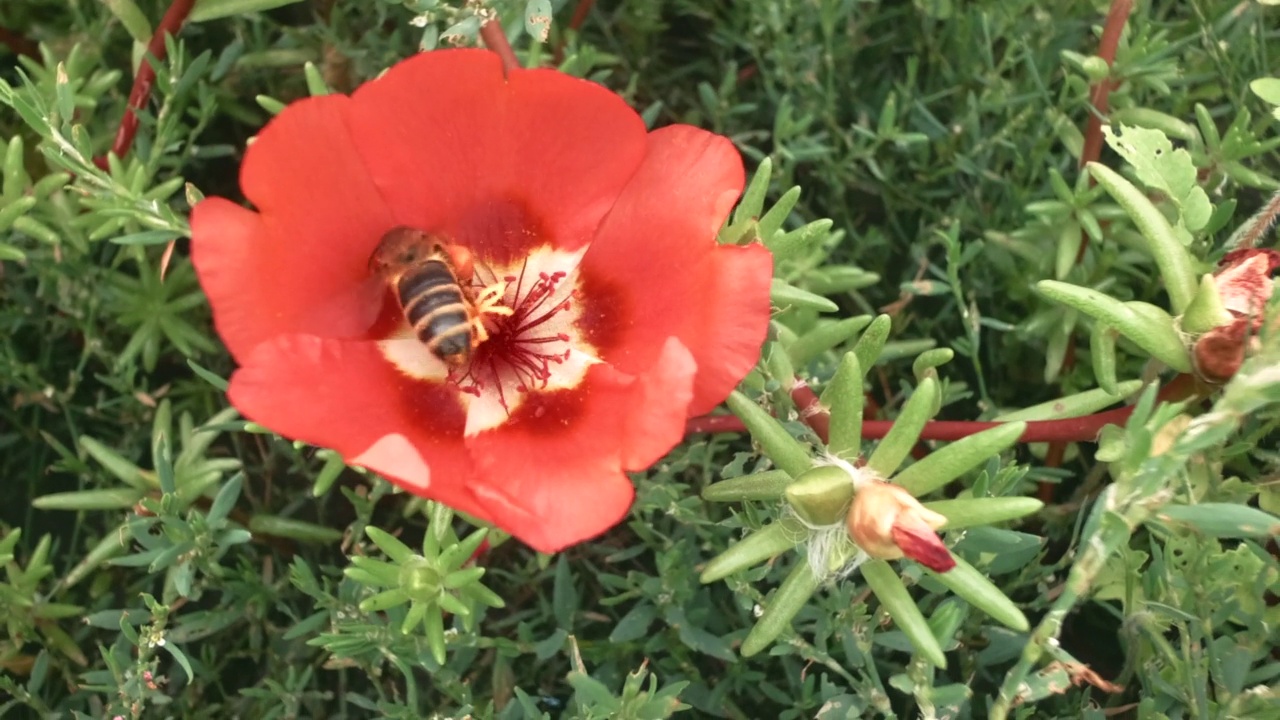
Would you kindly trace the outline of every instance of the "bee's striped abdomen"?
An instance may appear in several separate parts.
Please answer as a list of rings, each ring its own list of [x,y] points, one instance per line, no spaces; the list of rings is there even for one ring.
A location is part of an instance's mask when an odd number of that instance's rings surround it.
[[[402,274],[396,284],[396,291],[406,317],[418,338],[435,354],[447,362],[465,360],[471,349],[472,332],[463,292],[450,266],[442,259],[432,258]]]

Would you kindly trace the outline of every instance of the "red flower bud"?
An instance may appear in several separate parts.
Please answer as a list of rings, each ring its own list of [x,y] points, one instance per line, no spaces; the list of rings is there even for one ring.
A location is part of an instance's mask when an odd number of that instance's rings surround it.
[[[904,489],[890,483],[871,481],[862,484],[858,489],[847,517],[847,527],[854,542],[870,556],[882,559],[894,559],[908,557],[937,572],[945,572],[955,567],[955,562],[947,548],[935,531],[946,523],[945,517],[924,507]]]

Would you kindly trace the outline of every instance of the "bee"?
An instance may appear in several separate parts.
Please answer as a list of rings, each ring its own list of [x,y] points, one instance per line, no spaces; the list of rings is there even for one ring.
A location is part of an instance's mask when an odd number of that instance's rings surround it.
[[[387,283],[395,294],[405,318],[417,337],[437,357],[452,369],[465,365],[476,347],[488,338],[484,314],[510,314],[510,309],[499,305],[504,289],[488,288],[476,295],[470,285],[471,267],[459,268],[441,238],[412,227],[396,227],[384,235],[369,260],[369,268]]]

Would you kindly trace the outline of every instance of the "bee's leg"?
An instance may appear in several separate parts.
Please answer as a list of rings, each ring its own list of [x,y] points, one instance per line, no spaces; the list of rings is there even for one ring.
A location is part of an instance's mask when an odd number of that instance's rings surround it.
[[[473,343],[477,345],[486,341],[490,337],[485,321],[486,316],[492,315],[499,316],[509,316],[513,314],[513,309],[503,304],[507,286],[507,281],[499,281],[483,288],[473,297],[471,321],[473,329]]]

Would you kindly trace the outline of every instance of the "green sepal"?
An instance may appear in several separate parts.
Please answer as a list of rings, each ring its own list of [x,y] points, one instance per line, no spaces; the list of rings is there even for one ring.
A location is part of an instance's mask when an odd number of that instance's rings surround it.
[[[1117,172],[1097,162],[1090,162],[1087,167],[1099,186],[1103,187],[1131,218],[1146,241],[1148,251],[1156,262],[1168,293],[1172,310],[1176,314],[1183,313],[1191,302],[1196,290],[1196,277],[1192,258],[1179,239],[1174,229],[1166,218],[1144,193]]]
[[[833,465],[821,465],[808,470],[785,489],[785,498],[800,518],[811,525],[820,526],[832,525],[841,521],[847,513],[853,494],[852,479],[844,469]]]
[[[1201,278],[1197,292],[1183,314],[1181,324],[1183,331],[1199,335],[1216,327],[1230,323],[1233,317],[1223,304],[1220,293],[1217,288],[1213,275],[1205,274]]]
[[[799,476],[811,467],[812,463],[808,450],[797,441],[778,421],[762,408],[739,391],[734,390],[726,400],[726,405],[743,423],[753,438],[776,466],[794,478]]]
[[[848,352],[842,358],[839,366],[821,397],[821,403],[829,409],[829,421],[827,450],[830,454],[851,462],[857,459],[860,450],[864,403],[863,372],[856,352]]]
[[[957,565],[944,573],[937,573],[927,568],[923,568],[929,577],[943,585],[954,593],[998,622],[1018,632],[1026,632],[1029,628],[1029,623],[1023,612],[984,575],[963,559],[952,554]]]
[[[710,502],[739,502],[747,500],[774,500],[781,497],[788,484],[793,481],[792,477],[782,470],[771,470],[730,479],[710,484],[702,490],[701,497]]]
[[[821,584],[823,579],[816,575],[810,563],[802,557],[797,565],[769,599],[761,616],[742,643],[739,653],[744,657],[751,657],[767,647],[788,627],[795,616],[805,605]]]
[[[1152,356],[1179,372],[1191,372],[1191,362],[1185,345],[1175,329],[1173,318],[1159,309],[1144,303],[1131,302],[1125,303],[1092,289],[1044,279],[1035,285],[1037,291],[1050,299],[1072,308],[1110,325]]]
[[[1102,389],[1096,389],[1074,394],[1018,410],[1000,414],[993,419],[1001,422],[1020,421],[1037,421],[1061,419],[1083,416],[1097,412],[1140,390],[1145,382],[1141,380],[1129,380],[1117,384],[1115,394]]]
[[[937,668],[944,669],[948,666],[943,651],[918,606],[913,599],[898,574],[890,564],[882,560],[869,559],[861,567],[861,571],[868,585],[898,627],[911,642],[919,655]]]
[[[924,507],[940,514],[947,518],[947,522],[939,531],[952,530],[998,523],[1023,517],[1039,511],[1044,507],[1044,503],[1036,498],[1020,497],[972,498],[960,498],[935,501],[923,503]]]
[[[765,561],[793,548],[808,537],[808,531],[800,521],[794,518],[783,518],[747,536],[707,563],[700,576],[700,583],[708,584]]]
[[[928,378],[920,383],[907,401],[887,434],[877,446],[868,459],[867,468],[883,477],[890,477],[906,458],[916,443],[925,424],[933,415],[938,402],[939,388],[938,381],[933,378]]]
[[[1026,422],[1012,422],[999,425],[961,439],[933,452],[903,470],[893,477],[893,482],[901,486],[914,496],[924,495],[949,483],[993,456],[1012,446],[1026,430]]]

